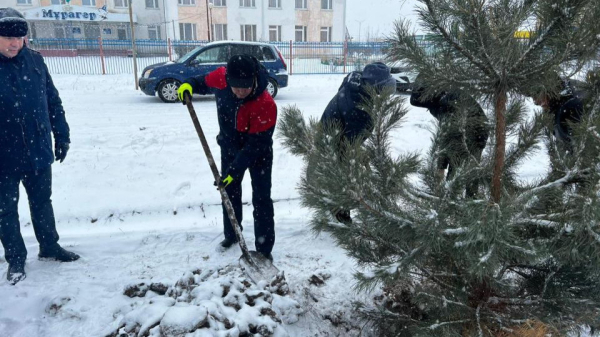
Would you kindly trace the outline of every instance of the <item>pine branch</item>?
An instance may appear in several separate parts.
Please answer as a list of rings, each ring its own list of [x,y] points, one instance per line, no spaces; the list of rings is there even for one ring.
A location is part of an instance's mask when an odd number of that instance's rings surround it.
[[[512,73],[519,67],[520,67],[523,62],[528,59],[531,54],[544,46],[544,42],[546,41],[550,34],[554,32],[554,28],[559,22],[561,18],[555,18],[546,28],[544,32],[538,36],[534,42],[529,47],[513,65],[510,69],[508,73]]]
[[[457,51],[466,58],[474,65],[482,71],[482,72],[490,77],[493,77],[493,70],[488,69],[485,65],[477,60],[470,54],[458,43],[453,39],[451,37],[445,28],[441,25],[434,9],[435,8],[431,0],[423,0],[427,7],[432,19],[436,26],[438,30],[449,44]]]

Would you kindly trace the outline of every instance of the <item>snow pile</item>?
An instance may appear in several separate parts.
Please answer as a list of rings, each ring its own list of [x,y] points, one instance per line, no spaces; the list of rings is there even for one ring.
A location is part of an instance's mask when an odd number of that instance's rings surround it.
[[[240,268],[230,266],[217,270],[211,269],[186,272],[172,287],[157,283],[147,284],[143,283],[127,286],[124,295],[134,298],[141,298],[115,312],[116,321],[104,335],[113,337],[156,336],[251,336],[257,334],[261,336],[289,336],[283,325],[297,322],[302,312],[299,302],[287,297],[289,290],[282,273],[270,282],[262,282],[258,285],[254,285],[243,274]]]

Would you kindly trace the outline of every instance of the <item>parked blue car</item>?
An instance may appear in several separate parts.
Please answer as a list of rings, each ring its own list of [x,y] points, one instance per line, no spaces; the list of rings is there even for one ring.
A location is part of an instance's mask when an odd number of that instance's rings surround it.
[[[288,79],[287,66],[282,55],[275,46],[265,43],[234,41],[218,41],[196,48],[174,62],[167,62],[155,64],[145,68],[139,81],[139,86],[145,94],[153,96],[157,93],[161,100],[168,103],[178,102],[177,95],[177,90],[180,84],[188,78],[194,76],[204,75],[220,67],[225,66],[231,56],[241,54],[248,54],[257,58],[266,68],[269,74],[269,83],[266,90],[275,98],[279,89],[288,86]],[[209,92],[199,92],[198,94],[209,94]]]

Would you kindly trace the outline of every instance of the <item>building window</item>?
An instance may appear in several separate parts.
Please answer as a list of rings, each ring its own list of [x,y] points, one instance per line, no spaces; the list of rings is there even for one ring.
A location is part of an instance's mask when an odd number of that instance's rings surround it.
[[[127,40],[129,37],[129,30],[120,28],[118,29],[117,30],[117,39],[120,40]]]
[[[84,30],[85,38],[90,39],[96,39],[100,37],[100,29],[99,25],[95,24],[88,24],[84,25]]]
[[[269,8],[281,8],[281,0],[269,0]]]
[[[240,7],[255,7],[255,0],[240,0]]]
[[[54,38],[59,38],[57,39],[65,38],[66,36],[64,28],[62,25],[54,25]]]
[[[196,2],[196,0],[178,0],[178,4],[180,5],[189,6],[195,6]]]
[[[306,42],[307,38],[307,26],[295,26],[295,41],[298,42]]]
[[[96,6],[96,0],[82,0],[82,5],[85,6]]]
[[[327,10],[331,10],[332,8],[332,1],[334,0],[321,0],[321,9]]]
[[[295,8],[298,9],[307,9],[307,0],[295,0]]]
[[[190,23],[181,23],[179,24],[180,32],[180,39],[183,40],[195,40],[197,39],[196,30],[196,24]]]
[[[114,0],[115,6],[117,8],[127,8],[128,6],[128,0]]]
[[[81,28],[79,27],[72,27],[72,33],[75,34],[81,34]]]
[[[160,26],[149,26],[148,29],[148,38],[151,40],[160,40],[161,38],[160,30]]]
[[[320,41],[323,42],[331,42],[332,32],[332,27],[321,27],[320,36]]]
[[[215,41],[223,40],[227,40],[227,24],[214,24],[212,27],[212,40]]]
[[[20,5],[31,5],[32,3],[32,1],[30,0],[17,0],[17,4]]]
[[[110,28],[103,28],[103,34],[106,35],[112,35],[112,29]]]
[[[244,41],[256,41],[256,25],[240,25],[241,31],[241,40]]]
[[[269,41],[281,41],[281,26],[270,25],[269,28]]]
[[[56,5],[66,4],[66,0],[52,0],[51,3],[51,4]]]
[[[159,8],[158,4],[158,0],[146,0],[146,8],[150,8],[157,9]]]
[[[212,3],[214,7],[226,7],[226,0],[210,0],[210,3]]]

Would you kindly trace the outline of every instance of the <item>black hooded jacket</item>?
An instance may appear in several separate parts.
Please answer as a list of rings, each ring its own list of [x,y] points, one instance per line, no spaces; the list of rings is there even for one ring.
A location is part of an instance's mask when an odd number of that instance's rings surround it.
[[[31,50],[25,46],[15,57],[10,58],[0,55],[0,78],[2,82],[0,86],[0,172],[20,172],[41,170],[49,167],[54,160],[51,131],[56,143],[70,143],[70,134],[61,100],[42,57],[38,52]]]
[[[321,123],[339,124],[342,128],[344,138],[351,141],[355,139],[359,136],[371,132],[373,128],[373,122],[371,116],[366,112],[358,107],[367,95],[364,86],[361,85],[361,72],[356,71],[347,75],[344,79],[337,93],[331,100],[327,106],[321,118]]]

